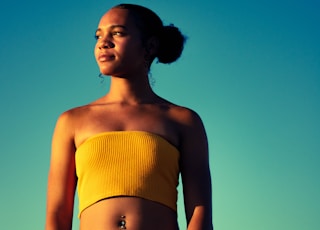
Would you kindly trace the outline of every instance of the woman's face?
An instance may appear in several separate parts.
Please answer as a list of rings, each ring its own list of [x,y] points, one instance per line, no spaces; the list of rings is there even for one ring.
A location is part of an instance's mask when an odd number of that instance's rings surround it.
[[[140,74],[146,71],[144,58],[145,56],[145,50],[143,46],[139,30],[134,22],[134,18],[129,14],[129,10],[125,9],[119,9],[115,8],[108,11],[101,19],[96,34],[97,42],[95,48],[95,57],[101,73],[105,75],[123,77]]]

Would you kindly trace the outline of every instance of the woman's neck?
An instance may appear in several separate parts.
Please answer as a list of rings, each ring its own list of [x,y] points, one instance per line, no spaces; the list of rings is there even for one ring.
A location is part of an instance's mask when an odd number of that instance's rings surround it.
[[[153,91],[150,85],[147,77],[143,78],[131,78],[129,79],[125,78],[111,77],[111,82],[109,91],[104,98],[108,102],[119,103],[130,104],[134,105],[135,104],[151,103],[155,101],[158,97]]]

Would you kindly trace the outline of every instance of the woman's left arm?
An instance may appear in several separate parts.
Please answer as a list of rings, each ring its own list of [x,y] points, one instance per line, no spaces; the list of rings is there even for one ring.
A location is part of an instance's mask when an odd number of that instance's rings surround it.
[[[212,197],[211,178],[209,164],[208,143],[205,129],[200,117],[194,111],[188,111],[184,117],[182,134],[181,151],[181,173],[183,189],[185,209],[188,227],[188,230],[213,230],[212,217]]]

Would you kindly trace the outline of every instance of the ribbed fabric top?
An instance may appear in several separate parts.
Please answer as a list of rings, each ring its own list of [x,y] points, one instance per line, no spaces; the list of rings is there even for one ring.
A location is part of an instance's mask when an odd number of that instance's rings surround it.
[[[76,152],[76,171],[78,179],[79,217],[84,209],[102,199],[119,196],[132,196],[139,197],[157,202],[167,206],[176,211],[177,194],[177,190],[179,170],[179,152],[177,148],[171,144],[165,139],[158,135],[142,131],[114,131],[112,132],[105,132],[92,136],[79,146]]]

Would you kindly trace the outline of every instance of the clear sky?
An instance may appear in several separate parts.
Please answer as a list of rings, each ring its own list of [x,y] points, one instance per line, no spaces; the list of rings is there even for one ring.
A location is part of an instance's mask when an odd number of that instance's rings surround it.
[[[189,37],[182,57],[175,63],[169,65],[153,64],[152,71],[155,92],[173,102],[191,108],[200,114],[206,127],[209,141],[211,170],[213,179],[213,205],[215,230],[312,230],[319,229],[320,197],[320,43],[320,2],[315,0],[242,0],[200,0],[196,1],[166,0],[140,0],[127,2],[141,4],[151,8],[161,16],[165,24],[174,23]],[[78,1],[2,0],[0,4],[0,107],[0,138],[1,142],[0,169],[0,228],[8,230],[27,230],[44,229],[47,174],[49,163],[51,135],[57,118],[64,110],[90,102],[106,93],[109,85],[108,79],[101,83],[93,56],[94,32],[101,15],[108,9],[121,1],[108,1],[88,0]],[[185,228],[181,195],[178,200],[181,229]],[[79,222],[75,217],[73,229],[78,229]]]

